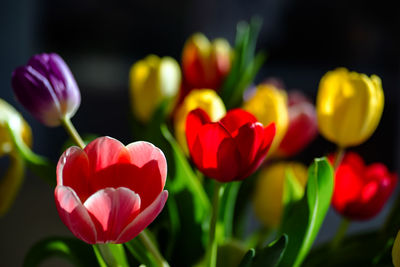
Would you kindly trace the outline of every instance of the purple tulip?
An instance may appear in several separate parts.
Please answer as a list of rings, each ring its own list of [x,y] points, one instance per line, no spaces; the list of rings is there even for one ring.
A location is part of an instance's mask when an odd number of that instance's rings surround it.
[[[70,118],[74,115],[80,104],[81,98],[79,89],[73,76],[69,68],[62,58],[57,54],[53,53],[47,54],[43,54],[34,55],[29,61],[27,65],[16,68],[12,75],[12,86],[17,99],[34,117],[44,124],[52,127],[60,125],[61,119]]]

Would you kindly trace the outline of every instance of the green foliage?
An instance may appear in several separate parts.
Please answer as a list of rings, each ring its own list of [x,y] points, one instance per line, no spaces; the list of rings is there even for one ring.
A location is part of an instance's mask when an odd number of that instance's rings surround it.
[[[96,258],[91,246],[75,238],[63,237],[51,237],[42,240],[34,244],[30,249],[25,257],[23,265],[25,267],[37,266],[41,263],[47,259],[54,257],[59,257],[63,258],[67,260],[76,266],[80,266],[84,267],[91,266],[98,266]]]
[[[239,106],[242,101],[242,97],[244,92],[252,82],[266,58],[266,54],[263,52],[255,53],[257,39],[261,26],[262,22],[259,17],[254,17],[249,24],[245,22],[238,23],[237,28],[234,52],[234,57],[231,70],[224,83],[221,90],[221,96],[228,109]]]
[[[250,249],[245,255],[240,263],[239,267],[271,267],[278,266],[285,252],[288,241],[288,237],[284,234],[278,239],[268,245],[260,251],[255,251],[254,249]]]
[[[286,212],[281,225],[280,231],[288,235],[289,241],[284,255],[281,262],[280,266],[300,266],[308,253],[318,233],[324,219],[329,208],[333,190],[333,169],[324,157],[319,159],[315,159],[308,172],[308,181],[305,195],[302,200],[292,206],[290,212]]]

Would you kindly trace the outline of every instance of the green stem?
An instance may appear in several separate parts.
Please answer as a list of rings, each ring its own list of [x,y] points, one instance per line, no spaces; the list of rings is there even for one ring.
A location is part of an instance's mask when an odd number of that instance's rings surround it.
[[[212,206],[212,215],[210,223],[210,228],[209,237],[206,256],[207,264],[208,267],[215,267],[216,265],[217,257],[217,253],[218,243],[216,237],[215,239],[216,233],[216,228],[219,215],[219,206],[223,193],[223,184],[220,183],[216,181],[215,180],[214,187]]]
[[[147,232],[147,230],[143,230],[138,236],[143,244],[146,248],[154,257],[154,258],[157,262],[158,266],[163,267],[169,267],[169,265],[168,263],[163,257],[159,251],[156,246],[148,235]]]
[[[337,249],[339,246],[345,235],[348,228],[350,224],[350,221],[344,218],[343,218],[336,234],[331,243],[331,248],[333,251]]]
[[[64,128],[67,132],[68,134],[77,146],[78,145],[82,150],[85,146],[85,144],[75,128],[70,119],[71,118],[66,117],[60,120]]]
[[[333,167],[335,171],[337,169],[342,161],[345,154],[345,148],[339,146],[337,149],[336,155]]]
[[[106,265],[106,266],[115,267],[119,266],[116,259],[114,257],[108,245],[109,244],[99,244],[95,245],[100,253],[101,257]],[[101,260],[98,259],[101,266]]]

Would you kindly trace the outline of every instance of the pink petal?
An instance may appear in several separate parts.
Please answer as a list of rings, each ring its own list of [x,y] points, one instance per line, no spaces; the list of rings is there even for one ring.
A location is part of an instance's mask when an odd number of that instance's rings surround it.
[[[227,130],[233,135],[234,132],[244,125],[248,123],[252,123],[257,122],[257,120],[254,115],[244,110],[240,109],[233,109],[229,111],[228,111],[224,118],[223,117],[220,121]]]
[[[162,191],[165,185],[167,174],[167,164],[165,156],[161,150],[150,143],[142,141],[130,143],[127,147],[130,154],[131,162],[136,168],[135,172],[128,176],[127,181],[129,178],[129,188],[137,193],[141,196],[142,204],[142,209],[144,209],[152,203]]]
[[[84,204],[96,226],[98,237],[97,242],[103,243],[116,241],[121,232],[140,212],[140,203],[141,201],[139,195],[126,188],[121,187],[116,189],[112,188],[106,188],[97,192],[88,198]]]
[[[135,237],[149,225],[158,215],[162,210],[167,200],[168,196],[168,191],[164,190],[160,194],[155,201],[138,215],[122,232],[115,242],[116,243],[124,243],[129,241]]]
[[[122,143],[115,139],[110,137],[99,137],[93,141],[88,144],[84,149],[89,159],[90,168],[92,173],[97,172],[114,164],[119,163],[129,163],[130,161],[129,154],[125,147]]]
[[[89,185],[89,162],[87,156],[85,152],[79,148],[74,146],[66,150],[61,157],[57,165],[57,184],[67,186],[72,188],[79,197],[81,202],[83,202],[92,194],[92,190]]]
[[[58,185],[55,190],[55,197],[57,209],[60,217],[63,222],[77,238],[78,238],[89,244],[95,244],[97,241],[97,235],[95,226],[90,217],[85,207],[84,207],[74,191],[69,187]]]
[[[186,119],[186,127],[185,125],[186,132],[186,137],[189,150],[192,146],[193,146],[201,127],[206,124],[211,122],[211,121],[208,115],[204,110],[200,109],[195,109],[189,113]]]

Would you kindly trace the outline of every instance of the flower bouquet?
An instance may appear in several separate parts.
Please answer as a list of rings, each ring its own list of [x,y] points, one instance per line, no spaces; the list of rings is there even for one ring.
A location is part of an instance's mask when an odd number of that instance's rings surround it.
[[[55,205],[61,220],[74,236],[41,239],[27,252],[23,266],[36,266],[50,257],[59,256],[79,266],[305,266],[400,266],[400,238],[395,238],[400,225],[400,202],[396,202],[386,222],[380,229],[360,234],[346,235],[349,222],[367,220],[377,215],[393,193],[398,178],[381,163],[366,164],[360,154],[347,150],[366,141],[378,126],[384,106],[384,97],[380,77],[351,72],[343,68],[327,72],[320,81],[315,107],[310,99],[300,91],[287,91],[278,79],[268,79],[254,86],[254,79],[266,58],[266,54],[255,50],[260,21],[254,18],[250,24],[239,22],[234,49],[222,38],[209,41],[203,34],[195,33],[185,43],[180,64],[173,58],[150,55],[132,65],[129,75],[130,102],[132,110],[132,142],[126,145],[109,136],[82,137],[71,121],[81,104],[80,90],[70,69],[61,57],[54,53],[34,55],[26,65],[16,68],[11,77],[12,88],[19,103],[39,121],[49,127],[63,126],[70,138],[66,150],[55,163],[31,150],[33,134],[25,119],[10,105],[0,98],[0,156],[9,156],[8,166],[0,183],[0,215],[6,214],[16,196],[27,168],[49,185],[54,194]],[[327,155],[316,155],[309,167],[294,159],[319,133],[338,147]],[[330,205],[344,218],[336,235],[329,243],[313,246]]]

